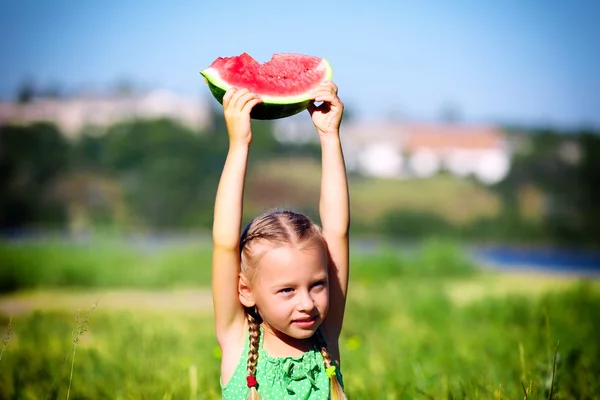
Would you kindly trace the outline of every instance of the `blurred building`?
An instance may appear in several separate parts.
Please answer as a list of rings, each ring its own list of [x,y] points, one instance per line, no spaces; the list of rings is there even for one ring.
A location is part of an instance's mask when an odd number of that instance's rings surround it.
[[[448,171],[454,175],[460,177],[473,176],[483,183],[492,184],[501,181],[508,175],[510,164],[510,154],[508,144],[503,134],[497,129],[490,126],[451,125],[411,125],[406,127],[407,131],[402,148],[407,157],[407,164],[410,173],[418,177],[427,177],[437,173],[442,170]]]
[[[116,122],[132,119],[146,119],[167,118],[176,120],[195,131],[207,128],[210,124],[210,111],[208,105],[199,98],[182,97],[166,90],[158,90],[143,94],[101,96],[97,95],[68,98],[35,98],[26,103],[0,102],[0,123],[18,123],[25,124],[42,121],[54,122],[65,135],[72,138],[79,134],[85,126],[107,127]]]
[[[348,170],[372,177],[411,179],[430,177],[444,171],[459,177],[472,176],[484,184],[494,184],[504,179],[509,174],[511,159],[511,151],[507,136],[501,129],[487,125],[472,125],[457,123],[420,123],[392,122],[370,123],[351,122],[343,126],[343,142],[346,161]],[[301,143],[312,139],[317,140],[312,127],[302,126],[300,122],[290,121],[281,122],[275,131],[277,139],[283,142]]]

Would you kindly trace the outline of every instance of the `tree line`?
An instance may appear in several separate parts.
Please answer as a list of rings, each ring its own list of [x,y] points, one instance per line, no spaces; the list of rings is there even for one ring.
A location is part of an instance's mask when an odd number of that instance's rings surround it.
[[[168,119],[124,121],[109,127],[101,134],[93,127],[86,128],[75,140],[67,138],[51,123],[0,126],[0,228],[5,234],[30,229],[84,229],[95,227],[120,229],[130,226],[150,230],[210,229],[214,196],[228,145],[227,134],[222,117],[215,113],[213,126],[205,132],[194,131]],[[420,237],[433,234],[497,240],[546,241],[593,245],[600,245],[600,162],[600,135],[592,130],[572,132],[562,132],[546,129],[509,133],[519,144],[513,158],[509,177],[491,188],[502,198],[502,212],[498,217],[479,221],[468,227],[457,228],[434,214],[420,213],[398,210],[391,213],[378,225],[377,232],[365,232],[360,223],[353,227],[355,233],[368,233],[404,237]],[[272,125],[267,121],[253,121],[254,139],[249,171],[259,162],[274,157],[298,155],[320,158],[319,144],[284,145],[274,139]],[[532,184],[544,193],[543,220],[539,223],[528,222],[519,206],[518,189]]]

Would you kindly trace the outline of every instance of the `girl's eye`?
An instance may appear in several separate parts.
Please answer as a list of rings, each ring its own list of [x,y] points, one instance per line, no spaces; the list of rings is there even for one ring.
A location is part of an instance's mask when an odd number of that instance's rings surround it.
[[[313,284],[314,289],[315,288],[321,288],[325,286],[326,282],[324,281],[320,281]]]
[[[279,291],[279,293],[284,294],[291,294],[293,290],[292,288],[284,288]]]

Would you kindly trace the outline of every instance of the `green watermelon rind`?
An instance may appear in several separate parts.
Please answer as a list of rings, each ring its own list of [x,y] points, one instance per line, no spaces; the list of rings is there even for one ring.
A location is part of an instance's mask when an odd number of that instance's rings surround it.
[[[305,110],[311,102],[311,93],[308,91],[304,93],[292,96],[275,96],[261,95],[262,102],[254,107],[251,112],[251,118],[255,119],[266,120],[284,118],[297,114]],[[212,94],[219,103],[222,104],[224,93],[233,86],[222,80],[217,69],[213,68],[208,68],[200,72],[206,79],[210,90]],[[329,62],[323,58],[320,65],[325,64],[326,72],[321,82],[332,80],[333,72]]]

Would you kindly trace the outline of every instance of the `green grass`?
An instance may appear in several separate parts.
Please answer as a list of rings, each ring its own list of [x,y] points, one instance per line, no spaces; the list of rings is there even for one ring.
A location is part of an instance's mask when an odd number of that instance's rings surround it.
[[[22,245],[12,245],[0,242],[0,257],[2,264],[0,271],[0,292],[40,287],[117,287],[158,288],[178,286],[197,286],[210,281],[210,270],[211,257],[206,242],[183,242],[179,244],[169,244],[164,248],[159,250],[150,248],[146,245],[126,245],[116,240],[105,239],[77,244],[60,241],[47,241]]]
[[[479,272],[449,243],[431,242],[411,255],[394,255],[390,252],[356,256],[341,346],[346,391],[350,399],[524,399],[524,385],[530,399],[548,399],[552,387],[554,399],[600,399],[600,348],[598,343],[600,295],[599,282],[544,278],[527,275],[505,275]],[[74,361],[70,395],[71,399],[219,399],[219,361],[210,308],[194,312],[183,305],[153,310],[132,305],[129,309],[110,307],[100,299],[98,306],[91,315],[88,329],[80,336]],[[73,347],[72,331],[77,328],[74,310],[55,311],[43,310],[12,314],[12,332],[0,363],[0,398],[23,399],[66,398],[69,386]],[[210,278],[201,271],[209,257],[207,250],[183,251],[188,247],[182,246],[178,258],[175,249],[169,249],[148,267],[147,277],[140,281],[130,278],[144,268],[145,254],[122,249],[115,254],[103,249],[102,255],[92,251],[74,256],[72,247],[50,255],[39,249],[29,252],[29,263],[46,266],[48,275],[75,270],[77,265],[89,268],[80,274],[92,274],[91,286],[112,290],[114,284],[125,287],[133,283],[154,292],[163,276],[165,286],[193,285],[206,288]],[[20,291],[0,297],[0,302],[27,297],[27,293]],[[8,325],[9,315],[0,315],[0,336]],[[93,305],[92,299],[79,300],[82,313]],[[165,275],[165,270],[179,259],[175,274]],[[34,287],[46,287],[46,281],[29,278]],[[552,375],[555,353],[557,357],[554,385]],[[66,280],[48,282],[51,288]],[[58,286],[58,292],[73,293]],[[33,254],[44,255],[45,259],[36,259]],[[117,260],[125,260],[128,264],[119,265]],[[121,275],[126,266],[132,270]],[[66,259],[78,260],[70,265]]]

